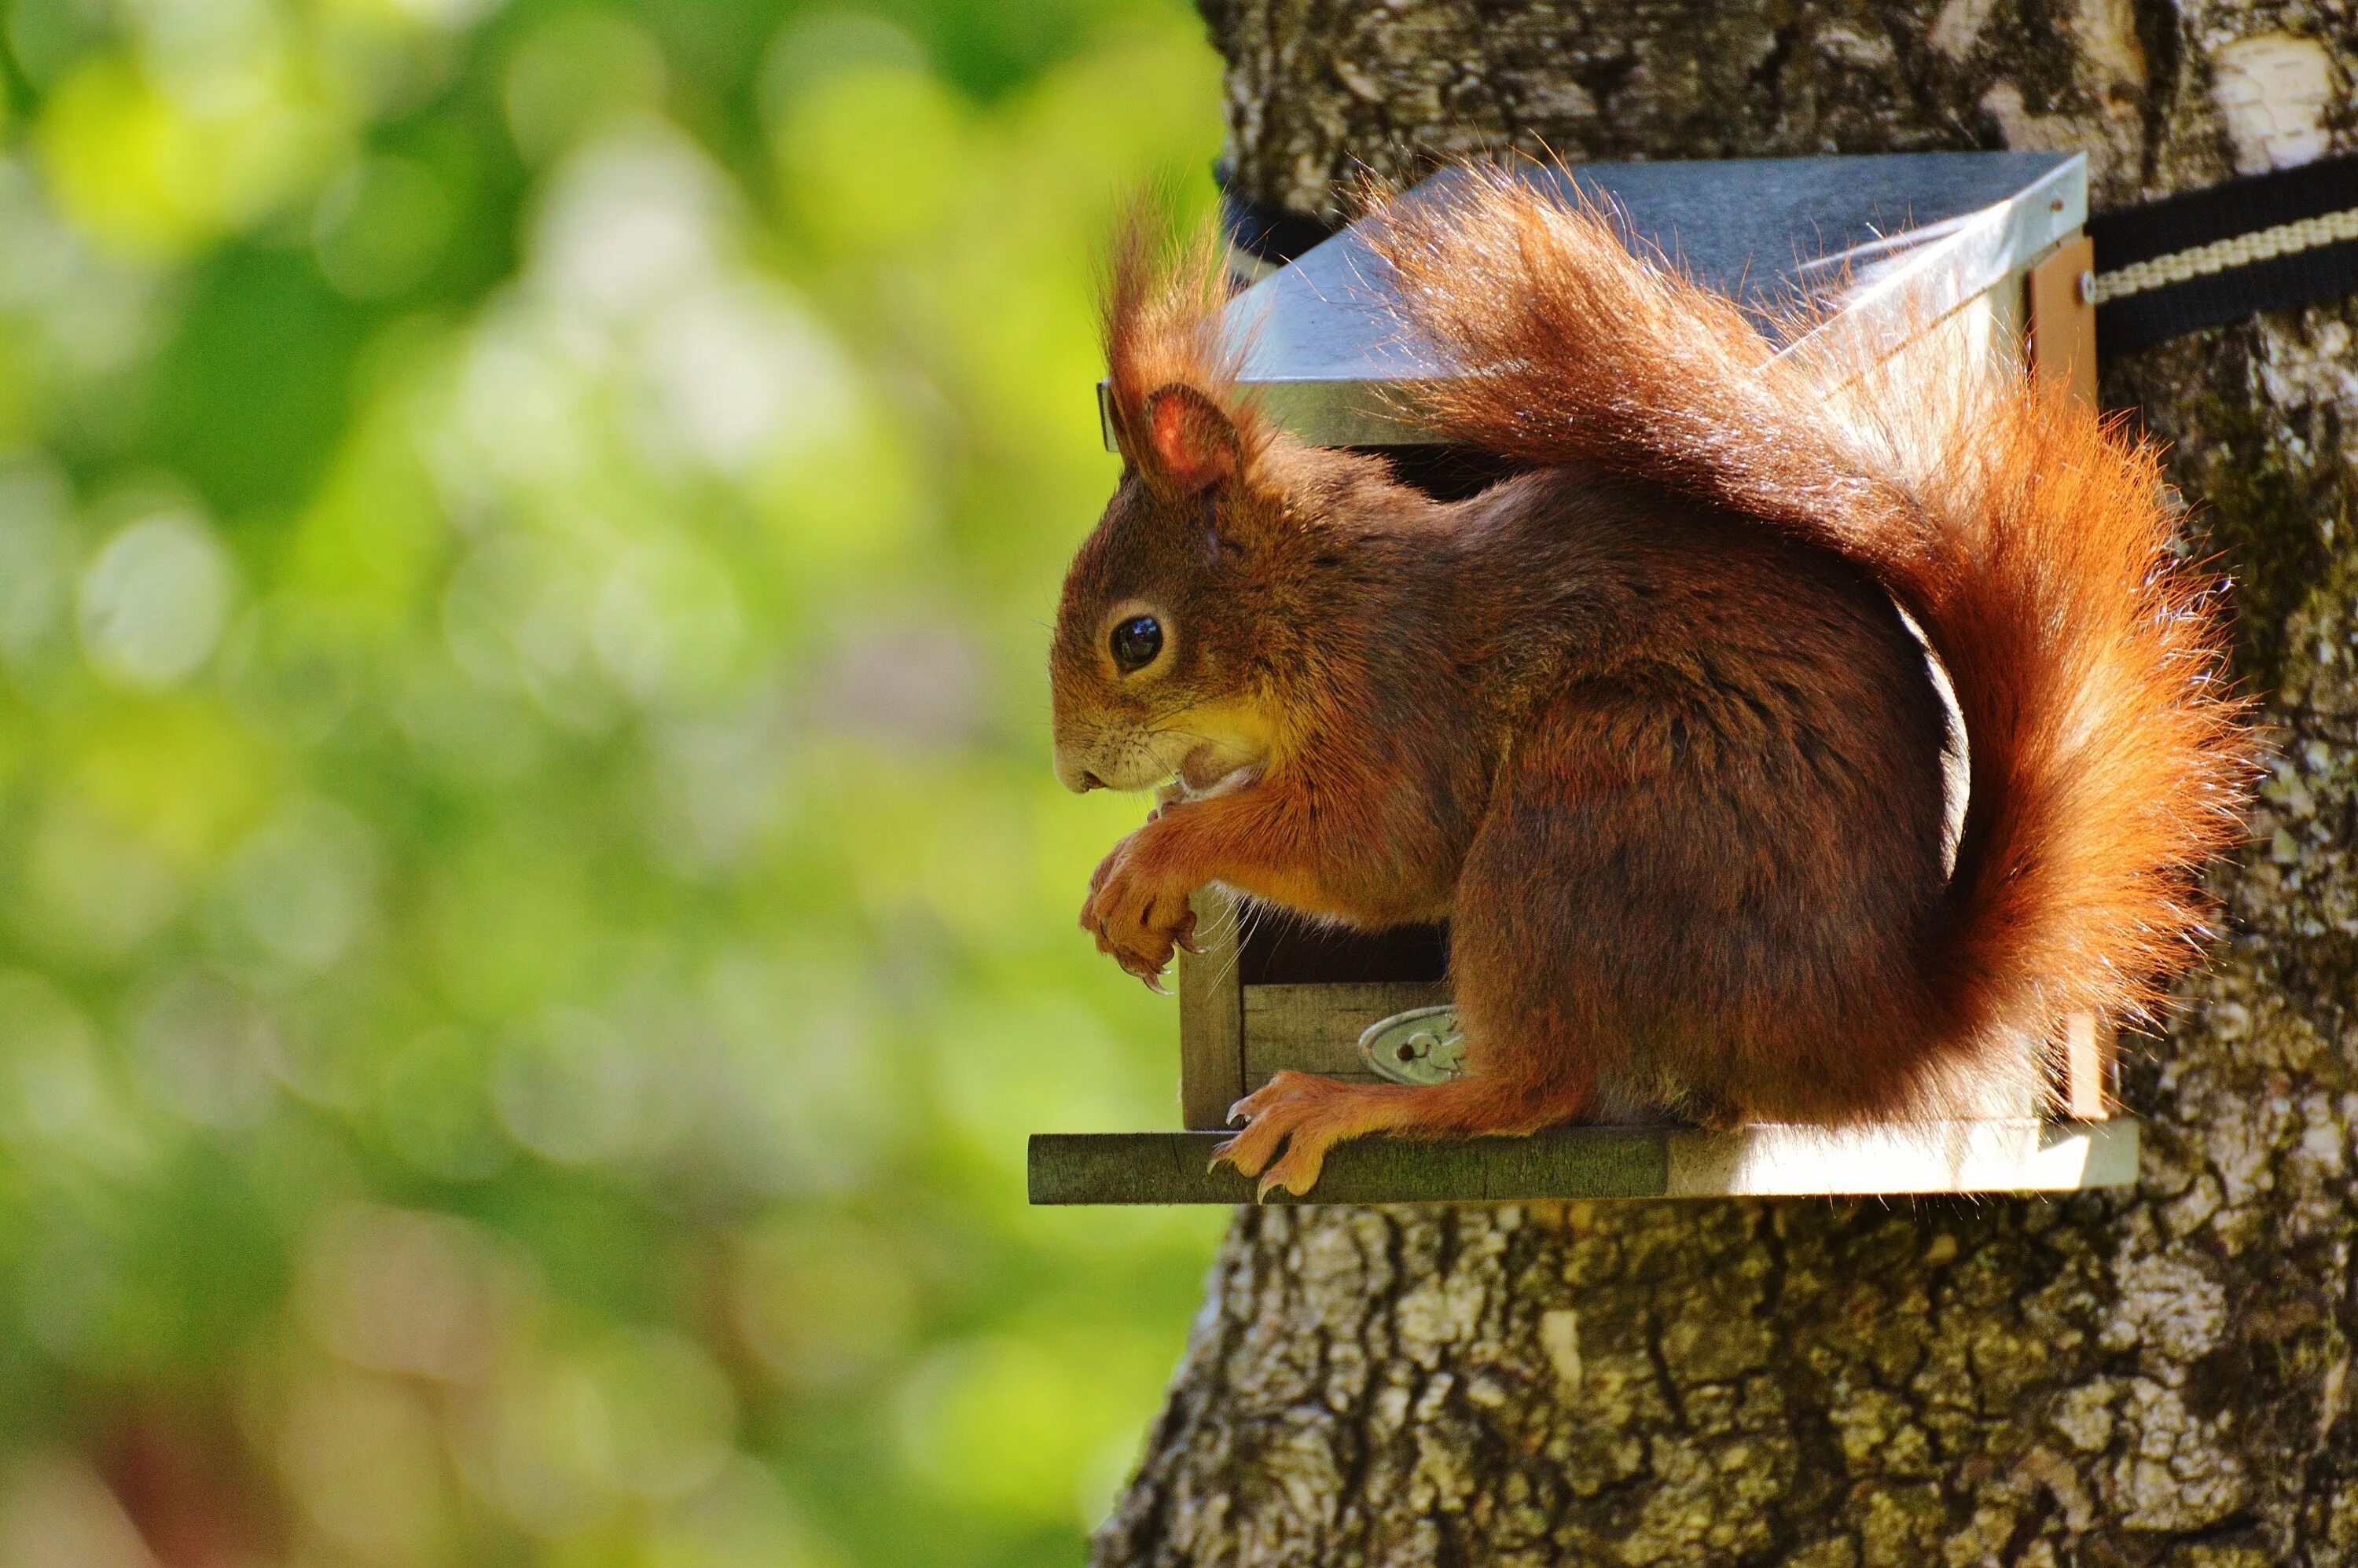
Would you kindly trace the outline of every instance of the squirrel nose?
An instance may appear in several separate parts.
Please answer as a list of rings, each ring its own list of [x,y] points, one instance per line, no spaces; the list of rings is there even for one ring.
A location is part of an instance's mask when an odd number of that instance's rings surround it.
[[[1079,767],[1079,748],[1060,744],[1055,750],[1055,773],[1059,782],[1066,788],[1077,794],[1107,787],[1103,780],[1093,772]]]

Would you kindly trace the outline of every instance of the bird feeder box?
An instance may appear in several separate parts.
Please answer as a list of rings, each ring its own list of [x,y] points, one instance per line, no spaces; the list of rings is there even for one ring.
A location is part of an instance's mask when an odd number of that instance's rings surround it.
[[[1817,306],[1809,331],[1853,334],[1875,356],[2009,354],[2028,341],[2028,372],[2094,398],[2093,252],[2084,236],[2087,173],[2080,154],[1964,153],[1594,166],[1521,173],[1609,200],[1629,233],[1706,285],[1756,309],[1803,298]],[[1986,1108],[1982,1118],[1845,1129],[1755,1124],[1726,1130],[1648,1126],[1578,1126],[1518,1138],[1403,1142],[1375,1136],[1337,1146],[1312,1194],[1276,1201],[1389,1203],[1732,1195],[2053,1192],[2130,1183],[2137,1170],[2137,1124],[2109,1114],[2114,1056],[2108,1028],[2082,1016],[2056,1040],[2022,1043],[2042,1058],[2045,1095]],[[1249,1202],[1254,1184],[1211,1160],[1234,1102],[1286,1068],[1347,1079],[1431,1082],[1456,1072],[1459,1044],[1447,986],[1445,927],[1352,933],[1270,913],[1241,922],[1228,894],[1215,887],[1196,895],[1198,953],[1180,955],[1180,1131],[1034,1135],[1029,1162],[1032,1201],[1042,1204]],[[1312,443],[1383,450],[1408,481],[1455,494],[1496,476],[1478,456],[1439,447],[1406,416],[1406,392],[1455,373],[1401,341],[1367,237],[1348,228],[1242,290],[1222,317],[1263,416]]]

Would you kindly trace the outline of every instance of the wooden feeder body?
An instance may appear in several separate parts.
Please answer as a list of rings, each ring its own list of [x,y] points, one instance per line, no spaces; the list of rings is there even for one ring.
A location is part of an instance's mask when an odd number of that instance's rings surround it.
[[[2095,369],[2084,157],[2074,153],[1940,154],[1595,166],[1521,174],[1609,200],[1629,233],[1703,282],[1757,309],[1801,296],[1829,307],[1812,331],[1859,335],[1875,356],[2012,355],[2027,340],[2029,373],[2060,379],[2093,402]],[[2054,1042],[2024,1041],[2048,1062],[2046,1103],[1990,1105],[1980,1119],[1849,1130],[1756,1124],[1725,1133],[1674,1127],[1575,1127],[1525,1138],[1412,1142],[1370,1138],[1336,1148],[1310,1201],[1350,1202],[2069,1190],[2133,1181],[2137,1164],[2137,1124],[2107,1115],[2113,1064],[2110,1030],[2083,1016]],[[1179,955],[1182,1132],[1037,1135],[1031,1150],[1033,1202],[1242,1202],[1252,1187],[1233,1171],[1205,1169],[1233,1103],[1284,1068],[1366,1082],[1379,1078],[1358,1045],[1364,1031],[1396,1013],[1447,1004],[1445,930],[1429,926],[1365,934],[1308,925],[1272,911],[1240,924],[1228,892],[1212,887],[1195,897],[1201,953]],[[1222,326],[1243,349],[1243,383],[1266,416],[1312,443],[1386,450],[1404,476],[1444,491],[1476,488],[1487,471],[1479,456],[1452,451],[1401,417],[1405,393],[1453,372],[1401,338],[1383,297],[1385,269],[1361,234],[1348,229],[1258,280],[1228,305]],[[1444,174],[1406,199],[1429,200],[1459,176]]]

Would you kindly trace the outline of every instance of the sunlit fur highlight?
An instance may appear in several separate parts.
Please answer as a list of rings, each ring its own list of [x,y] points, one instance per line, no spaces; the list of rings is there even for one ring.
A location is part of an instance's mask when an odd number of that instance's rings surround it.
[[[1134,204],[1119,225],[1101,291],[1101,329],[1111,413],[1122,450],[1135,464],[1142,455],[1144,406],[1155,393],[1173,386],[1190,387],[1228,411],[1249,462],[1265,444],[1265,427],[1238,387],[1242,345],[1224,341],[1218,316],[1228,296],[1228,275],[1222,246],[1216,232],[1187,237],[1175,234],[1142,202]]]

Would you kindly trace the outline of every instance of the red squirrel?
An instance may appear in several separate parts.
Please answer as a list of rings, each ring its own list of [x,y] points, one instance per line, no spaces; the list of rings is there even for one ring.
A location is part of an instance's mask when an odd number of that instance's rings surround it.
[[[1704,1119],[1844,1123],[1951,1112],[2071,1011],[2147,1017],[2206,935],[2201,869],[2236,839],[2255,763],[2243,705],[2225,679],[2216,580],[2174,557],[2157,458],[2059,391],[1948,362],[1881,370],[1810,338],[1780,355],[1743,309],[1625,246],[1610,215],[1495,170],[1467,170],[1449,200],[1377,203],[1368,223],[1407,330],[1443,350],[1462,373],[1426,387],[1412,411],[1438,436],[1523,470],[1469,499],[1443,503],[1398,481],[1379,457],[1307,446],[1257,415],[1220,336],[1212,263],[1170,264],[1135,236],[1115,261],[1105,306],[1111,421],[1126,467],[1107,512],[1069,568],[1051,650],[1055,769],[1071,789],[1164,787],[1164,805],[1097,868],[1080,922],[1101,949],[1152,985],[1192,930],[1189,894],[1216,881],[1269,904],[1364,928],[1444,919],[1467,1072],[1438,1086],[1353,1084],[1285,1071],[1240,1102],[1221,1157],[1270,1190],[1310,1191],[1333,1144],[1373,1130],[1411,1137],[1519,1133],[1645,1103]],[[1949,721],[1927,645],[1952,684],[1967,759],[1962,827],[1944,810]]]

